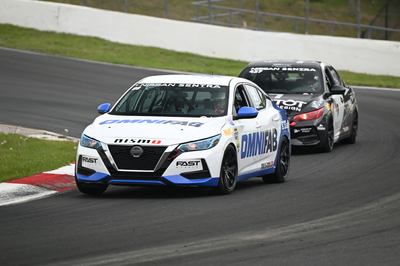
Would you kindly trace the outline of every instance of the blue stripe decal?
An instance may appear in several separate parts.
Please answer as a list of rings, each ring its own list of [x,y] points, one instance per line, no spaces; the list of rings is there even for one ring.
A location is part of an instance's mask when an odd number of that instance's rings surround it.
[[[164,185],[166,184],[160,181],[156,181],[140,180],[125,180],[113,179],[109,181],[109,184],[124,184],[141,185]]]
[[[251,178],[259,176],[260,177],[264,175],[270,174],[275,172],[275,167],[271,167],[271,168],[259,170],[252,172],[244,174],[239,175],[237,181],[242,181]]]
[[[219,177],[214,177],[202,179],[189,179],[185,178],[180,175],[173,175],[169,176],[165,176],[162,178],[169,182],[176,185],[198,186],[216,186],[218,185]]]
[[[104,173],[97,172],[90,176],[86,176],[78,174],[78,173],[76,174],[78,181],[83,182],[99,182],[109,178],[110,177],[109,175]]]

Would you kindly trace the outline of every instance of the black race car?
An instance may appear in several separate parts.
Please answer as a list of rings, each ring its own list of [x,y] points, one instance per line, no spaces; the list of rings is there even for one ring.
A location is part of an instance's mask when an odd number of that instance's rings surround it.
[[[258,85],[270,96],[277,106],[287,111],[290,118],[290,129],[293,146],[307,146],[319,148],[326,152],[330,152],[336,142],[355,143],[358,129],[358,107],[354,90],[345,84],[337,72],[331,65],[317,61],[294,61],[272,60],[270,61],[257,61],[249,63],[241,72],[239,76],[253,81]]]

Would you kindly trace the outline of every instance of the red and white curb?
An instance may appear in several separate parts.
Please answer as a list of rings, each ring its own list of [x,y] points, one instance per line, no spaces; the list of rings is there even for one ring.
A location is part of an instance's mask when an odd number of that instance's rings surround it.
[[[45,197],[61,192],[76,188],[74,173],[75,164],[74,163],[55,170],[46,172],[28,177],[1,183],[0,184],[0,206],[15,204]]]

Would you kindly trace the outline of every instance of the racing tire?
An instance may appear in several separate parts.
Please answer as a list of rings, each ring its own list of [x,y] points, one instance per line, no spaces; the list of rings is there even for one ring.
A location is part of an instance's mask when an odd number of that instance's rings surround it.
[[[222,195],[226,195],[231,193],[234,189],[236,185],[237,181],[238,171],[238,167],[236,151],[230,144],[225,151],[221,164],[220,174],[219,179],[218,185],[215,187],[213,189],[216,194]]]
[[[275,171],[274,173],[262,176],[264,183],[281,183],[285,182],[288,176],[290,167],[290,145],[288,139],[285,137],[283,137],[281,142],[280,145],[276,161],[276,166]]]
[[[331,121],[326,124],[328,125],[326,129],[326,136],[324,144],[322,148],[322,151],[325,152],[331,152],[334,146],[334,131],[333,122]]]
[[[347,138],[340,141],[340,143],[347,144],[354,144],[356,141],[358,126],[358,116],[357,112],[355,112],[353,117],[353,121],[352,121],[350,137]]]
[[[108,184],[99,184],[97,183],[91,184],[79,182],[76,176],[75,175],[75,180],[77,187],[79,191],[85,194],[92,195],[100,195],[108,188]]]

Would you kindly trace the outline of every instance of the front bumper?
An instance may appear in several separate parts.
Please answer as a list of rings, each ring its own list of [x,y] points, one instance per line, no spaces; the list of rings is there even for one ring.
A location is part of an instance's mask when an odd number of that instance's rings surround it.
[[[79,182],[88,183],[99,183],[119,185],[167,185],[190,186],[217,186],[219,178],[219,168],[217,171],[215,162],[219,162],[218,152],[202,151],[183,153],[170,161],[168,157],[173,149],[167,148],[157,156],[152,155],[155,163],[148,162],[145,164],[142,162],[131,164],[133,157],[129,154],[129,149],[125,147],[128,151],[125,155],[123,149],[113,153],[106,151],[111,149],[106,149],[100,148],[96,150],[79,146],[78,151],[76,167],[76,177]]]

